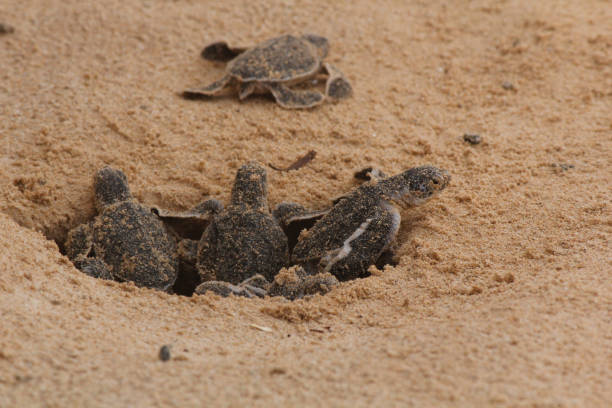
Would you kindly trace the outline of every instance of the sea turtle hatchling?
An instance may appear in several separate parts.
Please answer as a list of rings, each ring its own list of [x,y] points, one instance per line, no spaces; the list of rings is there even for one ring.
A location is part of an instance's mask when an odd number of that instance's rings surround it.
[[[230,204],[219,213],[214,215],[202,235],[197,248],[197,268],[203,282],[210,281],[224,281],[236,285],[258,273],[271,282],[281,268],[287,265],[289,259],[287,242],[287,238],[279,224],[269,211],[267,196],[267,171],[259,164],[252,162],[241,166],[237,172],[231,194]]]
[[[168,231],[160,219],[147,208],[138,203],[131,194],[125,174],[121,171],[107,166],[98,171],[94,177],[95,203],[98,214],[93,221],[76,227],[69,232],[65,247],[68,256],[80,270],[94,277],[122,281],[132,281],[138,286],[165,290],[169,290],[177,278],[178,258],[175,239]]]
[[[375,263],[390,247],[396,236],[400,226],[401,216],[395,204],[404,207],[416,206],[425,202],[444,189],[450,183],[450,176],[448,172],[432,166],[422,166],[413,168],[391,177],[386,177],[382,172],[371,169],[355,174],[359,178],[371,178],[370,182],[364,184],[336,200],[329,211],[314,213],[314,217],[321,217],[307,232],[300,235],[291,255],[292,262],[303,266],[309,274],[329,272],[342,281],[367,276],[369,266]],[[298,214],[296,204],[286,204],[276,209],[282,224],[286,227],[295,218],[308,219],[308,213]]]
[[[243,100],[252,93],[271,93],[279,105],[285,108],[310,108],[323,102],[326,97],[337,100],[350,96],[352,92],[351,86],[342,73],[332,65],[323,61],[328,52],[329,44],[326,38],[311,34],[301,36],[285,35],[270,39],[251,48],[231,48],[224,42],[216,42],[209,45],[202,51],[202,58],[217,61],[229,61],[225,69],[225,75],[220,79],[206,86],[198,87],[186,90],[183,95],[188,98],[217,95],[228,87],[238,88],[239,99]],[[327,73],[328,77],[326,82],[325,95],[318,91],[298,90],[290,89],[290,86],[303,82],[314,77],[321,72]]]

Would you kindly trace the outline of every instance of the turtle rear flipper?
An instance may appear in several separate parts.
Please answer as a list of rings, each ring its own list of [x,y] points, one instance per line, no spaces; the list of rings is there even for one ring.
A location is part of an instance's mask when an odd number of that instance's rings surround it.
[[[226,62],[231,60],[248,49],[244,47],[229,47],[226,41],[218,41],[210,44],[203,49],[201,53],[202,58],[207,60],[214,61]]]
[[[270,91],[276,100],[278,104],[285,108],[292,109],[308,108],[316,106],[324,102],[325,96],[319,92],[315,91],[298,91],[292,90],[285,86],[279,83],[270,82],[266,82],[261,84]]]
[[[299,204],[292,202],[282,202],[276,206],[272,214],[279,223],[284,229],[290,228],[298,225],[302,226],[302,229],[311,227],[317,221],[329,212],[332,208],[328,208],[323,210],[309,210]]]
[[[225,88],[229,86],[233,78],[229,75],[227,75],[222,78],[210,84],[205,86],[192,88],[188,89],[183,92],[183,97],[192,99],[204,96],[213,96],[217,95],[222,92]]]
[[[206,228],[198,245],[197,252],[197,258],[196,267],[202,282],[212,281],[216,280],[216,275],[215,268],[217,261],[217,257],[218,255],[217,250],[218,232],[215,224],[213,223]]]
[[[352,88],[350,84],[342,72],[329,63],[324,63],[324,67],[328,74],[328,78],[326,82],[326,86],[325,95],[330,98],[337,100],[343,99],[351,96],[352,92]]]

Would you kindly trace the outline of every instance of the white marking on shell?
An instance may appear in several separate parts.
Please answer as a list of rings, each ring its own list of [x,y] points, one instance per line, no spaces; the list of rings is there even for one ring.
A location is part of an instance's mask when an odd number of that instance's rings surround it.
[[[396,207],[387,201],[382,199],[381,206],[392,215],[391,232],[387,237],[386,243],[381,253],[388,248],[395,238],[399,229],[401,221],[401,215]]]
[[[332,251],[322,259],[327,265],[324,270],[325,272],[329,272],[335,263],[346,257],[352,250],[350,243],[356,239],[365,232],[372,220],[372,218],[369,218],[364,222],[344,241],[343,246],[339,248]]]

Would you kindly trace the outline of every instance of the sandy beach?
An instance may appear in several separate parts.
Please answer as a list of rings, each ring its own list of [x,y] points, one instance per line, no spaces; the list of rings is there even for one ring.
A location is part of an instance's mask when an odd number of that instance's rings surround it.
[[[607,407],[612,402],[612,114],[612,3],[604,0],[410,1],[241,1],[140,0],[136,1],[6,0],[0,4],[0,22],[15,29],[0,35],[0,407],[396,406],[441,407]],[[271,206],[290,200],[318,210],[358,185],[352,173],[370,165],[392,174],[427,163],[450,171],[453,182],[441,195],[423,206],[404,210],[397,240],[398,265],[373,270],[373,276],[343,283],[326,295],[288,302],[280,298],[251,299],[213,295],[179,296],[124,283],[96,280],[80,272],[63,253],[68,230],[94,217],[93,174],[106,164],[124,170],[138,202],[175,211],[187,210],[209,196],[227,203],[236,170],[250,160],[267,166]],[[327,60],[343,71],[354,88],[352,98],[306,110],[285,110],[263,95],[240,100],[234,95],[191,101],[179,96],[184,89],[221,78],[225,65],[200,59],[202,46],[221,39],[233,45],[250,45],[286,33],[318,33],[331,41]],[[299,170],[280,172],[268,165],[286,166],[313,149],[316,158]],[[161,362],[157,354],[163,344],[171,345],[171,360]],[[462,139],[464,134],[480,134],[483,142],[473,146]]]

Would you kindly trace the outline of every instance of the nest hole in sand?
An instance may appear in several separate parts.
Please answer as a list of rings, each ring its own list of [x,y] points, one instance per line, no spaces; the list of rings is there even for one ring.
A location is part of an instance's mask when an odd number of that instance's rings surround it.
[[[180,259],[179,263],[177,279],[168,292],[175,295],[188,297],[193,296],[198,285],[202,284],[202,280],[194,263],[189,262],[184,259]],[[201,222],[194,222],[192,220],[165,218],[164,223],[176,238],[177,242],[184,239],[190,240],[194,242],[199,241],[207,226],[207,223]],[[299,224],[292,224],[283,230],[287,236],[288,240],[289,253],[291,253],[298,241],[298,237],[302,230],[311,228],[316,222],[316,220],[309,220]],[[45,233],[46,237],[54,241],[63,255],[68,256],[66,245],[67,232],[59,233],[55,232]],[[397,262],[390,253],[384,253],[375,264],[377,268],[382,270],[387,265],[397,266]],[[152,207],[151,212],[159,216],[158,210]],[[92,249],[88,256],[95,257],[95,251]],[[287,267],[293,266],[296,264],[290,263]],[[58,223],[58,228],[62,228]],[[80,269],[76,263],[75,266]],[[120,279],[114,279],[120,281]]]

